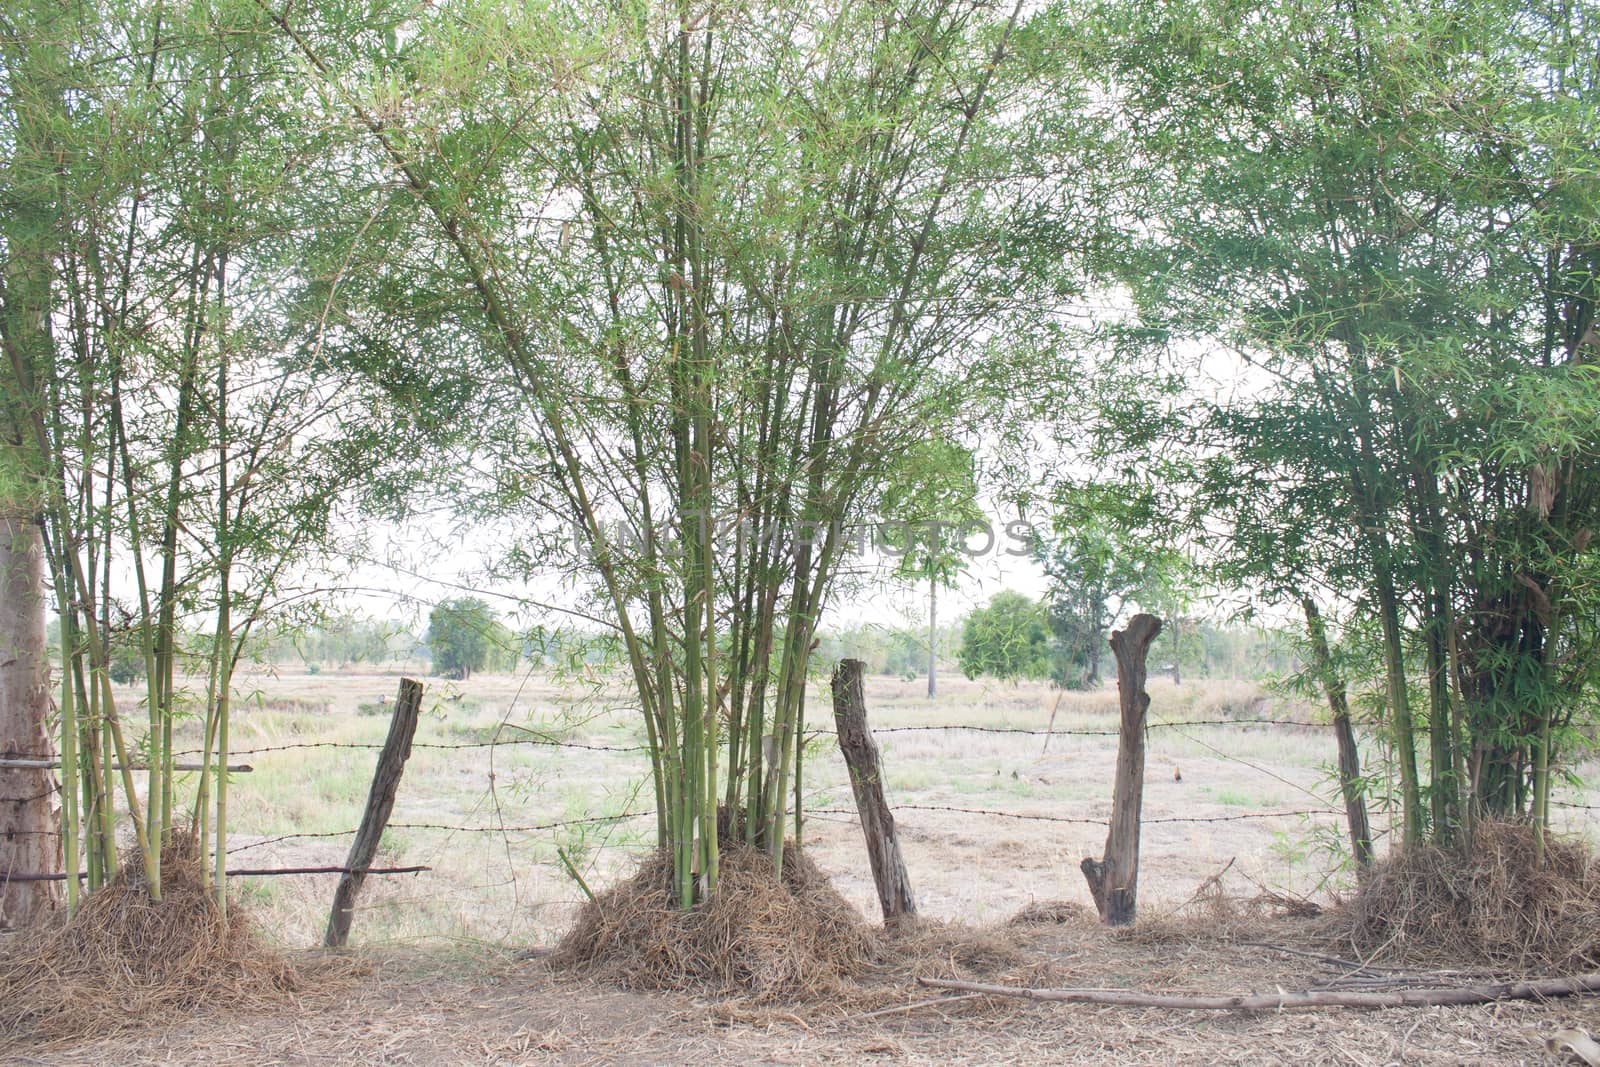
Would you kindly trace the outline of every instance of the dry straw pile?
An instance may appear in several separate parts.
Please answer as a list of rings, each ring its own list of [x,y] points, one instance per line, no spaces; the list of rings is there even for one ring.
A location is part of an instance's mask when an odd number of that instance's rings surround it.
[[[1385,957],[1411,962],[1457,964],[1479,963],[1522,972],[1591,970],[1600,965],[1600,866],[1592,850],[1580,842],[1551,838],[1546,845],[1543,863],[1538,862],[1533,830],[1523,823],[1487,822],[1475,826],[1470,846],[1448,849],[1424,845],[1395,853],[1376,864],[1353,893],[1328,914],[1328,936],[1366,958]]]
[[[721,854],[718,891],[706,902],[688,911],[674,906],[669,890],[672,871],[671,856],[661,851],[649,857],[632,877],[586,904],[554,955],[553,963],[630,988],[690,989],[743,994],[759,1000],[797,999],[830,994],[867,965],[874,949],[875,935],[815,864],[799,850],[786,850],[781,880],[774,877],[772,861],[762,850],[732,845]]]
[[[116,1030],[198,1005],[239,1004],[296,988],[298,976],[285,960],[262,946],[239,909],[230,907],[226,919],[202,880],[199,851],[192,838],[180,838],[163,849],[163,901],[149,902],[140,856],[131,856],[108,886],[87,897],[72,918],[15,936],[0,957],[0,1039],[79,1037]]]

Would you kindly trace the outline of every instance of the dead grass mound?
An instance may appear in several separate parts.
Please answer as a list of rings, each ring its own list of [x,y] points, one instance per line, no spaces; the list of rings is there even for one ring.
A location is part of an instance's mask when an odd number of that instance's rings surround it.
[[[1074,924],[1093,920],[1093,914],[1078,902],[1054,900],[1032,902],[1021,909],[1008,920],[1008,925],[1015,927]]]
[[[296,973],[282,957],[262,947],[239,908],[229,907],[226,918],[201,879],[201,853],[192,838],[180,838],[162,851],[162,902],[150,902],[142,862],[136,854],[125,862],[111,882],[85,899],[72,917],[19,935],[0,957],[0,1039],[78,1037],[108,1032],[202,1004],[237,1004],[297,987]]]
[[[1480,963],[1517,970],[1592,969],[1600,962],[1600,866],[1593,851],[1582,842],[1548,837],[1543,864],[1537,862],[1533,828],[1521,823],[1489,822],[1477,825],[1470,846],[1449,849],[1425,845],[1391,853],[1372,867],[1354,893],[1340,901],[1327,918],[1330,936],[1366,957],[1391,957],[1411,962]]]
[[[709,991],[749,995],[759,1000],[811,999],[837,992],[843,981],[859,973],[871,957],[875,937],[856,910],[836,891],[827,877],[799,849],[786,850],[781,880],[775,877],[771,858],[762,851],[738,845],[721,852],[718,889],[709,900],[690,910],[677,908],[670,893],[671,855],[661,851],[650,856],[633,876],[587,903],[553,955],[552,962],[629,988]]]
[[[1023,963],[1024,955],[1013,932],[1002,926],[973,926],[963,923],[920,918],[913,922],[906,922],[881,937],[875,953],[875,960],[881,972],[898,977],[938,978],[990,977]]]
[[[1157,912],[1140,914],[1133,925],[1112,929],[1112,936],[1117,940],[1139,945],[1208,944],[1261,938],[1266,931],[1279,929],[1286,921],[1312,920],[1322,913],[1323,907],[1305,898],[1284,894],[1256,885],[1254,893],[1241,893],[1228,890],[1224,877],[1233,864],[1231,860],[1222,870],[1203,881],[1191,897],[1178,907]]]

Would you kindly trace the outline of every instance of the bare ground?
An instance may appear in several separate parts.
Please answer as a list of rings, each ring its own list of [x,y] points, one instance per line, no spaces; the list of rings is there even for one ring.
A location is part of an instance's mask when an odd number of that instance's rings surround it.
[[[848,997],[823,1003],[774,1007],[609,989],[553,972],[543,960],[519,961],[505,954],[469,955],[393,951],[366,955],[366,972],[279,1004],[223,1015],[203,1012],[171,1024],[74,1045],[0,1048],[0,1062],[64,1067],[82,1064],[351,1065],[715,1064],[903,1063],[908,1064],[1543,1064],[1563,1062],[1543,1050],[1544,1037],[1564,1026],[1600,1031],[1600,998],[1453,1008],[1229,1014],[1033,1004],[984,998],[922,1006],[861,1019],[863,1013],[920,1004],[937,994],[915,986],[907,974],[876,976]],[[1027,931],[1023,952],[1001,968],[928,966],[1009,981],[1196,992],[1303,987],[1325,975],[1315,965],[1262,948],[1214,940],[1198,930],[1183,940],[1117,937],[1087,922]],[[1299,936],[1292,920],[1275,920],[1262,932],[1286,944]]]

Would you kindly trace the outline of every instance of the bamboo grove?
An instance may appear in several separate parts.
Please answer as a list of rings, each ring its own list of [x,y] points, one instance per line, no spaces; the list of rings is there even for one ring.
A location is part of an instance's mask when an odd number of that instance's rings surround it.
[[[488,425],[476,444],[492,456],[492,475],[466,488],[473,509],[535,530],[507,566],[561,567],[592,592],[595,616],[613,630],[647,727],[661,843],[673,851],[677,898],[686,906],[715,888],[721,840],[765,848],[781,862],[803,776],[805,692],[818,618],[863,521],[904,449],[961,424],[964,352],[1003,322],[1023,322],[1066,270],[1051,253],[1069,227],[1050,216],[1059,192],[1037,174],[1073,146],[1070,124],[1014,117],[1023,104],[1066,93],[1058,63],[1025,51],[1017,14],[970,3],[834,9],[799,4],[763,12],[612,6],[517,12],[468,5],[416,30],[440,46],[390,53],[387,40],[346,57],[333,26],[283,14],[277,25],[319,76],[330,105],[366,132],[373,167],[388,167],[400,185],[351,208],[338,235],[363,229],[384,248],[346,281],[340,311],[366,323],[367,336],[339,331],[337,342],[369,365],[408,350],[444,353],[439,369],[471,383]],[[348,64],[398,81],[354,90]]]
[[[174,834],[195,834],[211,848],[219,902],[227,843],[229,721],[234,669],[252,628],[305,593],[305,564],[331,545],[330,508],[378,454],[354,415],[369,413],[375,400],[315,363],[315,323],[286,319],[275,301],[294,269],[282,258],[292,130],[265,36],[240,32],[225,9],[161,5],[38,7],[8,14],[0,33],[7,84],[3,333],[5,356],[0,491],[8,517],[21,515],[46,563],[29,598],[49,599],[60,634],[53,691],[61,772],[59,849],[68,905],[114,875],[127,830],[152,899],[161,899],[161,853]],[[134,705],[113,692],[113,677],[143,679]],[[196,752],[177,760],[174,727],[185,728]]]
[[[1163,232],[1138,237],[1115,270],[1136,295],[1140,321],[1114,343],[1130,364],[1117,370],[1118,387],[1143,372],[1162,379],[1150,351],[1188,367],[1188,382],[1111,421],[1102,440],[1110,452],[1138,439],[1147,473],[1125,486],[1131,498],[1165,502],[1191,536],[1205,539],[1214,581],[1304,613],[1318,677],[1336,711],[1344,704],[1344,677],[1355,676],[1382,744],[1383,767],[1358,785],[1393,803],[1403,841],[1460,839],[1480,817],[1525,817],[1544,827],[1557,762],[1586,748],[1600,654],[1592,531],[1600,517],[1600,382],[1594,314],[1600,249],[1597,9],[1588,4],[1213,3],[1180,15],[1163,5],[1132,3],[1102,9],[1110,90],[1138,124],[1123,136],[1145,147],[1134,170]],[[1232,350],[1250,387],[1196,392],[1200,369],[1179,352],[1198,336]],[[1341,663],[1327,655],[1318,601],[1338,607],[1347,631]],[[1149,514],[1130,509],[1133,528],[1148,527]]]
[[[1018,500],[1094,504],[1076,530],[1210,585],[1308,613],[1321,679],[1381,731],[1378,766],[1346,788],[1394,795],[1402,838],[1452,837],[1485,813],[1547,818],[1551,781],[1596,716],[1596,478],[1597,21],[1593,4],[1328,0],[994,4],[986,0],[874,0],[731,6],[678,0],[366,0],[75,0],[2,12],[0,513],[6,558],[42,557],[13,575],[60,621],[50,723],[62,765],[60,839],[68,897],[105,883],[129,839],[157,897],[163,842],[192,831],[207,843],[222,894],[234,675],[248,636],[318,595],[318,567],[349,558],[365,517],[405,520],[438,507],[497,536],[493,577],[515,588],[557,588],[565,611],[612,646],[647,735],[658,829],[684,907],[714,892],[724,844],[783,852],[802,835],[807,691],[820,624],[880,514],[966,521],[978,483],[1009,475]],[[901,568],[938,584],[960,569],[941,542]],[[130,661],[143,689],[131,704],[111,683]]]

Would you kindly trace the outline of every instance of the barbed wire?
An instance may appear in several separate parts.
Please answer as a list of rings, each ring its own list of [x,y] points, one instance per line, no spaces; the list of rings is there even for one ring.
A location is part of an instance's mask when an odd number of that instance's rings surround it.
[[[391,822],[387,828],[399,830],[435,830],[456,833],[493,833],[502,834],[543,832],[572,826],[606,824],[656,815],[652,809],[615,815],[583,817],[527,825],[477,826],[437,823]],[[1105,826],[1109,819],[1105,817],[1081,817],[954,806],[906,803],[890,805],[893,811],[947,812],[970,815],[1074,824]],[[1322,815],[1337,816],[1340,812],[1331,808],[1239,813],[1213,816],[1160,816],[1141,819],[1142,824],[1183,823],[1213,823]],[[358,827],[342,830],[288,833],[232,847],[228,855],[291,840],[324,839],[356,834]],[[814,815],[858,816],[856,809],[831,807],[805,808],[801,814],[808,818]]]
[[[628,820],[655,816],[654,809],[513,825],[472,825],[437,822],[390,822],[387,829],[498,835],[533,834],[586,825],[615,825]],[[1117,737],[1118,729],[1082,727],[1043,728],[965,723],[877,726],[874,735],[953,732],[1036,737],[1070,736]],[[629,754],[649,752],[647,745],[622,745],[562,739],[546,736],[521,736],[474,741],[416,741],[412,748],[449,751],[524,746]],[[934,804],[904,803],[890,805],[895,812],[930,812],[1086,826],[1105,826],[1110,818],[1066,815]],[[1209,815],[1148,816],[1140,821],[1145,825],[1174,824],[1209,824],[1343,815],[1337,808],[1325,807]],[[1255,717],[1149,722],[1146,730],[1265,726],[1323,730],[1328,724],[1302,720]],[[234,749],[229,754],[238,757],[314,749],[379,750],[384,746],[376,742],[312,740]],[[226,850],[229,855],[267,847],[281,842],[349,837],[359,831],[354,827],[340,830],[290,832],[236,845]],[[804,810],[801,817],[829,817],[858,818],[858,812],[852,808],[818,807]],[[1600,812],[1600,805],[1551,800],[1553,807]],[[1228,759],[1234,758],[1186,734],[1180,735]],[[203,750],[189,749],[173,755],[200,755]],[[819,728],[810,736],[828,736],[833,731]],[[60,831],[26,831],[58,836]],[[1301,786],[1297,786],[1315,799],[1323,799]],[[1241,760],[1256,771],[1264,769]]]
[[[408,830],[433,830],[469,833],[533,833],[580,825],[594,825],[612,823],[656,815],[653,810],[636,812],[628,812],[615,815],[582,817],[527,825],[489,826],[474,826],[437,823],[389,822],[385,829]],[[312,831],[287,833],[229,848],[228,855],[291,840],[322,839],[353,835],[360,829],[353,827],[348,829],[329,831]]]
[[[646,745],[621,746],[538,738],[515,738],[510,739],[470,742],[413,742],[412,749],[451,750],[478,749],[526,745],[622,753],[641,753],[650,751]],[[295,750],[325,749],[381,750],[384,745],[380,742],[308,741],[230,750],[230,756],[257,755]],[[176,751],[174,755],[195,755],[203,753],[199,748]]]
[[[1081,736],[1114,737],[1120,735],[1117,729],[1064,728],[1054,729],[963,724],[922,724],[917,725],[873,727],[873,735],[921,732],[970,732],[1026,736]],[[619,753],[647,753],[648,745],[617,745],[543,738],[518,738],[463,742],[419,741],[412,744],[413,749],[458,750],[519,746],[533,746]],[[1305,729],[1325,728],[1326,724],[1308,721],[1265,718],[1153,722],[1147,725],[1147,730],[1188,728],[1206,726],[1278,726]],[[303,741],[264,746],[230,749],[230,756],[249,756],[296,750],[327,749],[377,750],[383,747],[381,742]],[[174,752],[175,756],[200,755],[201,749],[187,749]],[[807,733],[809,737],[828,736],[832,731],[819,730]]]
[[[1110,817],[1077,817],[941,805],[907,804],[890,804],[892,811],[918,811],[945,812],[1005,818],[1100,826],[1106,826]],[[1230,815],[1208,816],[1180,816],[1141,818],[1141,825],[1168,823],[1210,823],[1320,815],[1338,815],[1342,813],[1330,808],[1281,811],[1238,813]],[[816,808],[807,810],[802,814],[858,815],[857,810],[841,808]]]
[[[326,865],[267,868],[229,868],[224,872],[227,877],[252,877],[298,875],[355,874],[378,876],[387,876],[426,873],[433,870],[432,866],[416,865],[397,867],[374,867],[356,868]],[[73,876],[62,872],[36,873],[20,873],[0,872],[0,886],[9,882],[26,883],[66,881]],[[89,872],[79,872],[76,877],[81,881],[89,879]]]
[[[1045,728],[990,726],[971,724],[927,724],[920,725],[873,727],[871,731],[874,735],[893,733],[956,731],[1035,736],[1120,736],[1119,729]],[[1270,725],[1303,728],[1326,728],[1327,724],[1306,721],[1265,718],[1219,719],[1184,721],[1167,721],[1146,723],[1146,730],[1208,726],[1235,726]]]

